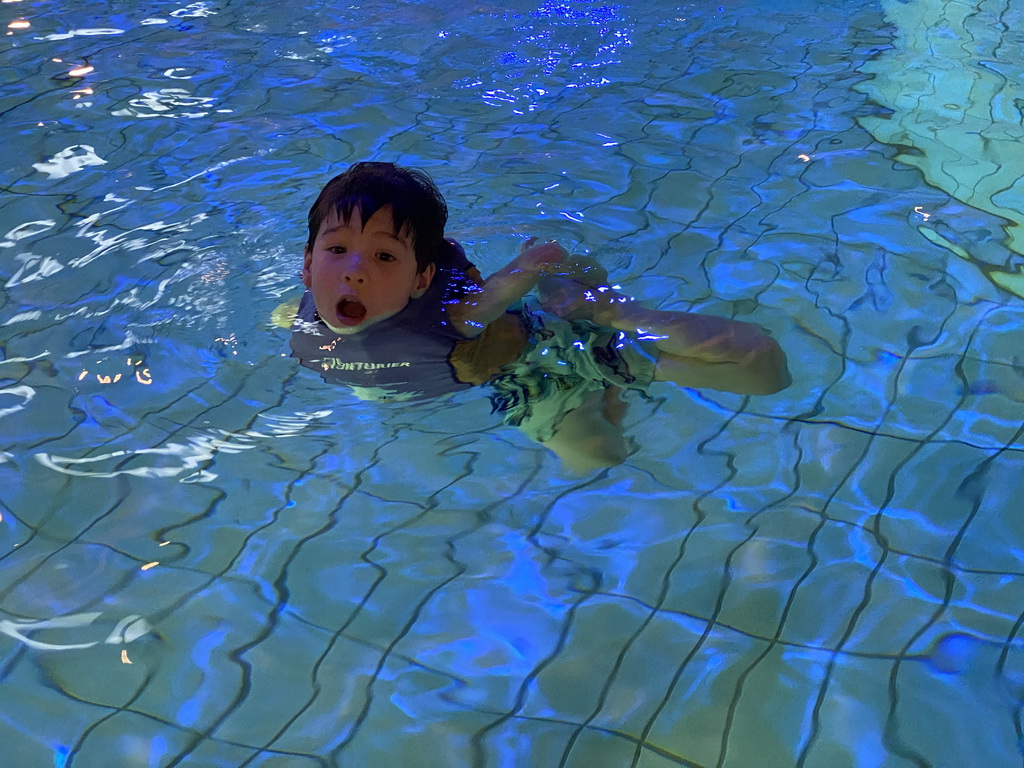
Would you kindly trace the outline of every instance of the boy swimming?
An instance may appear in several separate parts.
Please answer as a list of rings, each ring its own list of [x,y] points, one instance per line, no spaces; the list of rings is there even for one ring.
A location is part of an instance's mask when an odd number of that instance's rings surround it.
[[[585,471],[622,462],[628,454],[621,424],[625,406],[619,398],[621,389],[643,390],[655,380],[749,394],[775,393],[790,383],[785,357],[778,344],[755,325],[711,316],[648,309],[607,287],[607,276],[596,263],[569,255],[559,243],[528,240],[509,264],[485,280],[455,241],[444,238],[448,207],[427,174],[386,163],[357,163],[326,185],[310,209],[302,275],[306,289],[292,320],[284,305],[275,313],[276,323],[292,325],[292,354],[330,382],[348,385],[360,398],[398,400],[438,396],[490,382],[505,419],[554,451],[571,467]],[[514,306],[536,287],[540,290],[542,307]]]

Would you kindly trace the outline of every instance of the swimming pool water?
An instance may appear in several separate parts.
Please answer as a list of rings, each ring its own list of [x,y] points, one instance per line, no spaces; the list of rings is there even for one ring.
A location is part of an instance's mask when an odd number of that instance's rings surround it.
[[[254,3],[222,2],[4,3],[0,241],[0,737],[5,766],[488,766],[983,767],[1022,764],[1024,534],[1019,501],[1024,455],[1022,61],[1024,7],[1018,0],[704,3],[508,2]],[[771,398],[664,387],[631,402],[627,423],[639,449],[619,468],[580,477],[493,416],[484,390],[426,404],[381,406],[330,388],[287,356],[287,334],[269,323],[271,309],[297,292],[305,210],[324,181],[357,159],[386,159],[427,169],[448,197],[451,230],[485,274],[508,260],[525,236],[555,237],[600,259],[632,295],[658,306],[733,316],[768,327],[788,352],[794,386]]]

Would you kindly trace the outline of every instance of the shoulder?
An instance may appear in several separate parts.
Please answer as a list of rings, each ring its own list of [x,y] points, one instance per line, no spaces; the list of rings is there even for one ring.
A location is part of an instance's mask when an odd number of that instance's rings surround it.
[[[472,262],[470,262],[463,247],[457,240],[450,238],[446,238],[443,242],[437,261],[438,268],[447,268],[460,270],[464,272],[475,268]]]
[[[298,312],[300,302],[300,298],[294,298],[286,301],[277,306],[272,312],[271,317],[271,323],[275,326],[286,329],[291,329]]]
[[[271,313],[271,323],[275,326],[287,329],[292,329],[297,319],[313,320],[310,308],[312,304],[311,294],[307,289],[302,295],[288,299],[277,306]]]
[[[467,257],[464,249],[458,241],[449,238],[445,240],[436,264],[436,274],[431,288],[437,298],[450,311],[457,302],[480,291],[483,284],[483,280],[478,269]]]

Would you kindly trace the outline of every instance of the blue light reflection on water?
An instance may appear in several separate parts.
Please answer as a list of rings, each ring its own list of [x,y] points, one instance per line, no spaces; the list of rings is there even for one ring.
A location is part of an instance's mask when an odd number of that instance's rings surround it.
[[[167,738],[161,735],[156,735],[152,740],[150,744],[149,757],[149,764],[150,768],[159,768],[167,763],[165,760],[171,750],[171,746]]]
[[[189,658],[202,675],[209,671],[217,654],[221,653],[223,641],[228,637],[229,633],[226,628],[219,628],[208,631],[204,636],[195,639]],[[192,727],[204,719],[206,709],[210,704],[209,698],[214,691],[202,692],[201,688],[196,694],[184,700],[178,710],[176,720],[188,727]]]
[[[604,605],[589,597],[596,586],[641,606],[668,571],[661,550],[674,550],[692,520],[693,498],[720,478],[720,465],[689,448],[708,439],[717,456],[739,457],[699,513],[710,518],[675,571],[674,600],[730,598],[770,588],[803,611],[831,614],[778,630],[795,647],[817,645],[802,669],[757,693],[744,691],[733,714],[716,687],[765,641],[757,600],[736,628],[716,625],[708,646],[685,671],[676,645],[637,642],[657,667],[644,692],[678,671],[691,695],[672,700],[660,737],[678,753],[706,765],[756,740],[759,727],[786,735],[760,746],[783,762],[814,739],[855,765],[879,766],[894,752],[878,718],[884,717],[885,698],[830,686],[827,703],[850,728],[822,728],[812,735],[806,723],[822,674],[852,609],[865,598],[864,575],[880,566],[877,585],[899,579],[897,565],[930,557],[919,537],[904,536],[908,557],[885,551],[896,534],[914,529],[945,545],[965,525],[941,493],[927,494],[928,481],[958,471],[1013,434],[984,408],[1011,390],[1004,376],[969,379],[962,389],[988,399],[963,411],[963,430],[941,435],[919,493],[893,511],[878,502],[896,451],[926,420],[888,406],[906,395],[892,380],[909,349],[956,358],[961,332],[928,335],[914,330],[943,316],[943,296],[965,292],[963,305],[949,304],[948,323],[966,329],[972,301],[965,274],[944,294],[921,293],[907,269],[942,277],[944,250],[920,250],[914,232],[896,226],[926,196],[930,211],[947,204],[922,185],[909,201],[905,168],[845,123],[862,105],[807,63],[821,57],[842,76],[885,39],[885,27],[848,28],[852,12],[844,6],[827,45],[806,46],[806,8],[786,19],[758,9],[756,26],[744,25],[743,10],[689,8],[686,26],[672,14],[597,3],[524,5],[464,15],[418,3],[402,11],[425,14],[398,35],[391,12],[314,6],[278,18],[265,8],[209,5],[179,14],[175,3],[146,10],[147,15],[174,10],[173,25],[141,25],[141,11],[100,19],[95,8],[52,8],[54,30],[117,25],[127,31],[115,40],[82,37],[53,42],[45,51],[72,60],[87,54],[97,72],[76,85],[95,85],[90,108],[65,91],[7,114],[25,142],[17,152],[36,162],[88,136],[106,163],[50,182],[21,164],[5,181],[18,201],[72,219],[104,207],[104,192],[133,196],[134,206],[104,217],[104,232],[126,232],[156,220],[192,222],[181,238],[209,252],[178,253],[157,264],[137,261],[160,243],[142,232],[137,253],[125,238],[86,265],[8,287],[2,310],[38,311],[57,375],[17,371],[40,395],[11,418],[31,413],[39,421],[17,432],[50,453],[89,457],[97,445],[149,449],[176,429],[244,431],[259,408],[282,402],[272,386],[244,389],[247,377],[218,338],[245,333],[240,347],[266,378],[281,339],[262,336],[256,325],[281,296],[254,286],[247,274],[272,267],[294,281],[303,206],[317,181],[354,157],[378,156],[426,165],[447,183],[457,224],[476,236],[479,258],[488,267],[501,262],[508,249],[504,230],[545,225],[554,236],[568,232],[627,274],[641,297],[773,323],[811,385],[777,399],[743,403],[705,393],[677,393],[659,402],[660,417],[630,427],[645,444],[629,465],[595,481],[596,492],[577,504],[548,505],[572,484],[542,459],[542,449],[495,433],[491,424],[451,437],[465,423],[453,414],[397,417],[381,430],[375,407],[346,402],[332,422],[295,441],[231,454],[215,453],[194,490],[145,485],[151,504],[138,504],[140,486],[120,473],[114,481],[127,496],[113,505],[123,532],[102,545],[131,549],[157,525],[178,525],[198,539],[184,572],[222,554],[232,527],[269,525],[265,538],[241,552],[227,575],[253,581],[273,612],[284,610],[278,584],[294,589],[287,608],[299,614],[354,608],[380,622],[412,615],[416,620],[396,647],[437,666],[423,677],[404,677],[404,662],[389,658],[380,678],[400,689],[371,712],[386,713],[389,699],[408,715],[451,722],[507,710],[565,633],[557,660],[594,668],[596,645],[571,625]],[[773,560],[745,571],[720,595],[730,538],[779,488],[822,516],[823,533],[811,542],[799,530],[791,535],[798,572],[809,552],[817,564],[800,586]],[[937,644],[933,664],[951,692],[967,700],[988,690],[967,675],[990,641],[973,640],[976,623],[1010,635],[1017,575],[1004,577],[1007,601],[967,588],[934,630],[964,632]],[[75,385],[79,360],[64,355],[116,344],[142,322],[148,335],[139,341],[155,376],[154,386],[114,389],[95,380]],[[38,525],[56,541],[79,536],[74,520],[104,513],[101,477],[59,478],[70,515],[38,523],[38,500],[4,499],[4,522],[20,531]],[[409,582],[431,594],[425,603],[377,602],[387,590],[336,577],[354,564],[343,532],[386,565],[383,584]],[[161,302],[90,323],[77,315],[53,316],[59,309],[103,309],[136,289],[150,301],[162,279],[177,276]],[[482,505],[516,490],[506,475],[542,470],[536,494],[515,497],[515,513],[495,512],[491,528],[476,517]],[[809,449],[797,469],[773,465],[776,426],[793,417]],[[220,674],[224,660],[215,656],[220,630],[171,651],[182,665]],[[22,245],[61,259],[100,243],[66,228]],[[495,750],[508,765],[525,764],[543,738],[524,724]],[[218,715],[216,696],[204,688],[179,701],[176,727]],[[108,607],[139,592],[177,594],[174,578],[152,573],[106,596]],[[324,529],[327,545],[298,547],[297,566],[281,574],[264,563],[302,537]],[[931,740],[953,755],[976,754],[912,725],[904,735],[922,761]],[[841,655],[837,673],[885,682],[889,667]],[[380,730],[384,751],[414,732],[413,752],[444,755],[421,731]],[[927,378],[911,389],[931,412],[958,406]],[[77,424],[45,423],[67,409],[46,394],[66,390],[89,417]],[[1020,562],[1022,548],[999,516],[986,526],[1005,542],[999,563]],[[39,353],[38,337],[10,327],[8,355]],[[225,621],[263,614],[233,592],[222,604]],[[600,721],[639,734],[645,723],[607,705]],[[935,598],[917,582],[906,582],[903,605],[935,607]],[[698,637],[708,624],[706,612],[665,620]],[[538,190],[555,220],[561,210],[587,211],[572,222],[536,220]],[[332,399],[299,382],[284,403],[306,407],[305,400]],[[871,438],[859,458],[865,468],[844,478],[848,448]],[[6,462],[7,489],[21,484],[21,455]],[[35,111],[48,111],[63,122],[35,132]],[[427,692],[457,669],[449,699]],[[776,694],[804,682],[807,693],[797,705]],[[163,77],[164,67],[193,66],[191,80]],[[544,188],[552,168],[571,168],[562,186]],[[286,509],[318,520],[275,514],[289,493],[304,494]],[[392,456],[375,450],[393,438],[413,447]],[[968,447],[968,459],[950,463],[946,443]],[[314,462],[303,453],[314,440],[332,451]],[[302,573],[323,588],[295,598]],[[438,592],[429,591],[464,563],[468,570]],[[405,538],[393,534],[419,522],[435,527]],[[559,707],[539,706],[534,716],[566,719]],[[480,458],[446,463],[455,445]],[[975,721],[995,733],[1007,723],[995,717]],[[976,554],[963,553],[963,568],[985,567]],[[854,145],[828,154],[837,133]],[[123,366],[125,349],[96,364]],[[226,273],[181,268],[226,263]],[[687,247],[668,255],[665,243],[678,237]],[[617,141],[593,144],[593,126]],[[781,234],[775,241],[760,234],[765,221]],[[803,336],[779,321],[783,306]],[[818,398],[824,388],[862,394]],[[666,172],[695,174],[673,186]],[[803,723],[795,741],[785,715]],[[28,610],[5,595],[4,610]],[[848,373],[838,386],[827,365]],[[890,543],[871,534],[872,516]],[[454,550],[429,547],[432,534]],[[617,637],[624,629],[612,623],[603,636]]]

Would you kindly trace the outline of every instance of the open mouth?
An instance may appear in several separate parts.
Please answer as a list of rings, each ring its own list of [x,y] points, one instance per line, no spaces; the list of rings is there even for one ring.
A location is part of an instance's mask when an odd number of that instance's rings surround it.
[[[354,326],[362,322],[367,313],[366,307],[356,299],[343,298],[337,304],[336,311],[338,319],[343,325]]]

